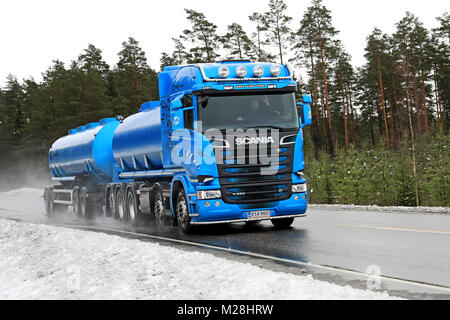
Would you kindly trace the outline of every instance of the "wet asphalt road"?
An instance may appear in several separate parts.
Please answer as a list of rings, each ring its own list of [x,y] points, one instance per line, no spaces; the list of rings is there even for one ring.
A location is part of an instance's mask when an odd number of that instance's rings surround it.
[[[319,279],[367,289],[367,276],[363,275],[376,269],[384,278],[381,284],[381,289],[387,290],[392,294],[412,298],[437,298],[450,299],[450,215],[414,213],[374,212],[353,210],[309,209],[308,217],[295,220],[294,225],[286,230],[276,230],[269,221],[254,227],[248,227],[242,224],[201,227],[195,235],[182,235],[174,227],[163,231],[152,230],[149,226],[131,229],[121,225],[110,219],[86,222],[69,215],[50,221],[45,217],[41,199],[34,198],[27,201],[18,201],[19,197],[0,195],[0,217],[20,219],[31,222],[71,225],[85,225],[94,228],[108,228],[109,233],[121,234],[121,230],[203,244],[272,257],[304,263],[303,266],[286,267],[279,264],[259,259],[258,264],[270,268],[290,272],[296,269],[302,269]]]

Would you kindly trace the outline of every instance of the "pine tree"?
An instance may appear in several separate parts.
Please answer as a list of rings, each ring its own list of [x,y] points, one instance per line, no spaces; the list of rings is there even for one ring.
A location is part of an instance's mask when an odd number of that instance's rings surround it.
[[[387,62],[389,61],[388,41],[388,36],[382,33],[379,29],[375,28],[371,34],[367,38],[367,45],[365,49],[366,51],[365,57],[367,61],[367,65],[366,66],[368,74],[372,76],[372,81],[377,83],[378,95],[378,117],[380,128],[384,126],[384,132],[387,148],[390,148],[390,139],[387,114],[386,108],[385,89],[383,82],[386,83],[387,81],[383,79],[382,75],[388,73],[386,69]]]
[[[216,34],[217,26],[207,20],[203,13],[190,9],[185,9],[188,21],[191,23],[192,29],[188,29],[184,30],[181,39],[190,41],[194,46],[189,50],[192,55],[192,61],[189,63],[202,62],[206,62],[211,63],[220,57],[218,50],[220,47],[220,37]]]
[[[269,0],[269,11],[265,13],[264,18],[265,28],[268,32],[269,36],[266,43],[272,44],[276,44],[278,48],[280,63],[284,65],[284,51],[287,47],[288,42],[291,34],[291,30],[289,24],[292,19],[291,17],[286,15],[287,7],[283,0]]]
[[[244,30],[243,30],[242,26],[236,23],[234,23],[228,26],[228,33],[223,36],[222,40],[223,46],[228,52],[227,59],[234,60],[251,60],[255,58],[252,54],[251,49],[252,49],[252,45],[251,41]]]
[[[80,92],[83,114],[84,123],[98,121],[100,118],[112,115],[110,103],[108,96],[108,86],[106,82],[109,72],[109,66],[103,60],[101,50],[97,48],[93,45],[89,44],[87,49],[85,49],[83,54],[79,55],[78,59],[72,63],[69,73],[74,77],[79,79],[81,87],[81,92]]]
[[[312,0],[312,6],[308,7],[300,23],[301,29],[305,35],[304,41],[308,42],[316,48],[309,51],[312,52],[317,52],[319,62],[320,60],[321,77],[323,92],[322,97],[324,109],[324,114],[323,119],[327,121],[324,127],[324,131],[326,128],[327,143],[328,151],[332,156],[334,153],[334,140],[332,130],[331,108],[330,108],[327,75],[327,69],[326,60],[331,58],[335,52],[334,43],[334,38],[338,33],[332,25],[332,20],[330,11],[322,4],[322,0]]]
[[[265,22],[265,18],[264,14],[258,13],[256,12],[249,16],[249,20],[256,25],[256,32],[252,33],[251,39],[253,44],[251,45],[253,52],[253,56],[257,57],[257,61],[262,62],[272,62],[276,57],[269,53],[265,49],[266,44],[267,46],[267,42],[265,39],[265,34],[267,31],[267,23]]]
[[[115,112],[127,115],[134,113],[138,110],[141,104],[150,100],[154,100],[158,98],[157,85],[157,73],[149,67],[147,63],[147,59],[145,53],[134,38],[129,37],[128,40],[122,43],[122,50],[118,53],[119,59],[116,69],[114,73],[115,91]]]

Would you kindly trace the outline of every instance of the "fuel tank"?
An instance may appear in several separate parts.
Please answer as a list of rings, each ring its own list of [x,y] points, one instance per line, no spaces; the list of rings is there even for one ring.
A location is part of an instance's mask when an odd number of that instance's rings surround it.
[[[116,129],[113,139],[113,152],[116,163],[125,171],[134,171],[157,170],[163,168],[162,151],[162,142],[161,109],[159,102],[151,102],[143,104],[139,113],[132,115],[124,120]]]
[[[92,123],[70,130],[68,135],[61,138],[54,143],[49,152],[49,164],[53,177],[62,178],[62,177],[83,176],[87,175],[99,181],[105,180],[110,181],[113,175],[114,156],[112,151],[113,137],[115,131],[120,123],[114,118],[101,119],[98,123]]]

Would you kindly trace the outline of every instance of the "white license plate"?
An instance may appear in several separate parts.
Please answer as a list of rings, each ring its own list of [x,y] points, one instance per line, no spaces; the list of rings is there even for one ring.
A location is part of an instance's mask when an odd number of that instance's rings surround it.
[[[262,210],[258,211],[252,211],[247,213],[248,220],[249,219],[268,218],[270,218],[271,214],[271,211],[269,210]]]

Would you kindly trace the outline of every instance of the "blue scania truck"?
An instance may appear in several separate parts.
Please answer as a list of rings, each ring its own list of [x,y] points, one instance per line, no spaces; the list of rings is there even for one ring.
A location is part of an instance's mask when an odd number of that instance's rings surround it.
[[[159,75],[160,100],[143,104],[138,112],[126,118],[119,116],[69,130],[68,134],[55,142],[49,152],[49,165],[53,181],[44,191],[45,208],[49,216],[71,207],[77,216],[88,218],[99,215],[117,218],[134,226],[143,221],[150,221],[159,227],[176,226],[183,232],[189,233],[198,225],[244,222],[251,225],[263,220],[271,220],[275,227],[289,227],[297,217],[305,217],[307,208],[307,187],[304,173],[303,128],[311,123],[311,97],[305,94],[300,102],[296,100],[296,84],[288,66],[270,63],[255,63],[248,61],[224,61],[215,63],[165,67]]]

